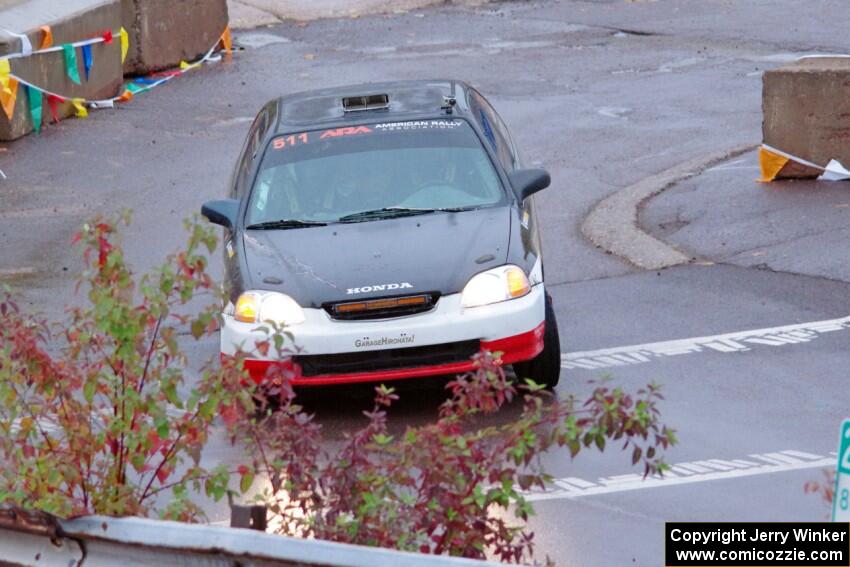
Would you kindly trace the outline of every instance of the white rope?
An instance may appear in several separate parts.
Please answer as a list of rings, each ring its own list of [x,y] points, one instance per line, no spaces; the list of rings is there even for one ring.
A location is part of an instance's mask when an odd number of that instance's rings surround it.
[[[811,55],[807,55],[799,57],[795,60],[798,61],[807,59],[830,58],[850,58],[850,54],[813,54]]]
[[[3,28],[2,30],[11,35],[20,39],[22,48],[22,52],[19,54],[14,54],[16,57],[27,56],[31,55],[33,51],[31,42],[26,34],[17,33],[7,29]]]
[[[0,57],[0,60],[4,59],[8,60],[20,58],[38,54],[62,51],[64,49],[64,45],[59,45],[33,51],[32,51],[30,45],[30,52],[28,53],[24,52],[7,55]],[[104,37],[99,37],[95,38],[69,43],[75,48],[105,42]],[[8,30],[3,30],[13,35],[20,36],[23,34],[17,34]],[[27,37],[27,43],[30,41]]]
[[[184,69],[180,69],[176,74],[169,75],[151,84],[136,90],[134,94],[145,92],[189,71],[199,66],[209,60],[213,55],[220,41],[220,38],[202,58],[196,62],[189,65]],[[60,98],[68,101],[81,99],[59,94],[35,85],[10,72],[9,77],[14,78],[20,83],[48,95]],[[82,103],[94,108],[109,108],[124,95],[122,94],[111,98],[90,100],[82,99]],[[104,41],[101,37],[99,41]]]

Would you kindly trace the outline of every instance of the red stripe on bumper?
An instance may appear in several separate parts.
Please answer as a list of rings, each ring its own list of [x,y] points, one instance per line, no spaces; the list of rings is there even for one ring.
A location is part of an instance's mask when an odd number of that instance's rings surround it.
[[[481,341],[481,350],[487,350],[491,352],[501,352],[500,360],[504,364],[509,364],[531,360],[543,351],[544,345],[545,323],[544,321],[533,330],[519,335],[493,341]]]
[[[313,386],[388,381],[411,378],[464,373],[475,369],[473,360],[406,368],[354,373],[317,375],[306,377],[302,376],[291,360],[283,361],[273,361],[246,359],[244,365],[253,381],[259,384],[263,382],[269,368],[274,364],[289,370],[296,370],[296,377],[291,381],[294,386]],[[481,350],[502,353],[499,359],[501,364],[510,364],[530,360],[543,351],[545,323],[541,324],[531,331],[510,337],[493,341],[481,341]],[[221,354],[222,359],[228,356]]]

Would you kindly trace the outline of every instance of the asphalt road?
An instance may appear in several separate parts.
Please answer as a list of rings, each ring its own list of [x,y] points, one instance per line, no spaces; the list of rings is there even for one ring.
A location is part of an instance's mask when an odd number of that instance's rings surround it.
[[[846,414],[846,321],[849,289],[845,237],[845,186],[795,186],[769,193],[754,185],[751,155],[741,166],[703,174],[651,202],[641,219],[645,226],[699,258],[698,264],[646,273],[594,248],[582,238],[578,225],[595,202],[625,186],[684,161],[760,139],[760,72],[805,52],[847,52],[846,31],[850,18],[843,1],[665,1],[654,2],[586,1],[500,3],[483,8],[436,8],[408,14],[285,25],[236,34],[246,49],[231,63],[196,71],[113,112],[94,112],[88,121],[68,121],[0,149],[0,167],[9,177],[0,184],[0,279],[19,288],[26,305],[57,317],[73,296],[73,276],[80,262],[68,245],[71,234],[88,214],[133,208],[135,220],[126,237],[126,249],[140,270],[153,264],[181,241],[181,220],[207,200],[221,196],[250,119],[267,99],[296,90],[384,79],[458,76],[474,83],[494,101],[529,159],[550,169],[555,185],[540,196],[547,283],[554,296],[564,350],[568,354],[560,392],[588,392],[587,380],[606,375],[632,389],[653,380],[665,385],[664,419],[679,430],[681,444],[667,454],[679,480],[657,486],[636,482],[626,454],[584,454],[573,463],[561,453],[549,456],[551,473],[562,480],[558,491],[539,501],[533,522],[540,552],[563,565],[662,565],[664,520],[820,520],[828,510],[802,490],[804,481],[817,478],[835,446],[839,422]],[[331,390],[307,400],[334,437],[360,422],[351,391]],[[410,396],[393,411],[398,425],[429,419],[441,398],[439,386],[419,383],[402,388]],[[208,462],[237,459],[241,450],[220,439],[204,454]],[[190,347],[197,359],[215,355],[217,345],[210,341]],[[213,520],[226,518],[226,510],[214,508]]]

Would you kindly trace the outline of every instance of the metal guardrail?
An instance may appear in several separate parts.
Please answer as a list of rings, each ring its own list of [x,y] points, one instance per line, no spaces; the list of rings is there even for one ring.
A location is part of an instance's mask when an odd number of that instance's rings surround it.
[[[292,538],[247,529],[212,526],[135,518],[85,517],[65,521],[56,519],[44,514],[2,510],[0,514],[0,566],[77,567],[112,567],[121,566],[146,567],[196,566],[211,567],[275,567],[279,566],[318,567],[496,567],[496,563],[440,556],[433,556],[323,541]]]

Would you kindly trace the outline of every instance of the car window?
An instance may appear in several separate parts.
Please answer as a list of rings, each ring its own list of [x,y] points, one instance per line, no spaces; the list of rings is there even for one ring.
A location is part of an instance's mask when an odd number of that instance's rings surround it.
[[[255,159],[261,148],[261,144],[275,116],[274,111],[275,107],[269,104],[256,117],[250,129],[235,170],[231,188],[231,198],[241,198],[246,192]]]
[[[517,159],[507,127],[489,103],[476,91],[470,90],[469,100],[470,108],[475,115],[481,126],[485,136],[496,154],[501,164],[506,171],[511,171],[517,167]]]
[[[331,222],[350,214],[388,207],[427,209],[481,207],[503,203],[506,197],[497,173],[479,138],[468,123],[459,119],[437,119],[431,120],[376,124],[303,132],[277,137],[270,141],[252,190],[247,215],[247,224],[286,219]]]

